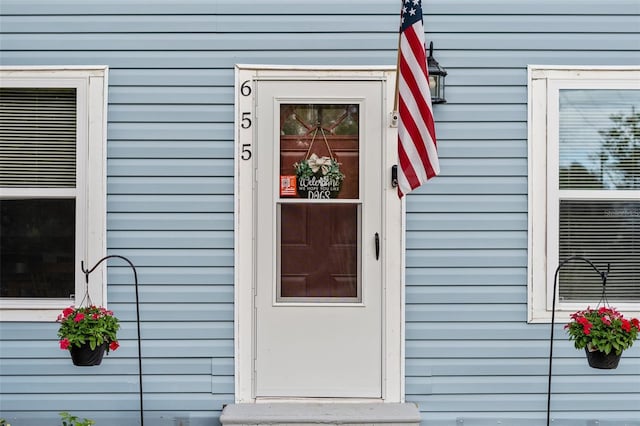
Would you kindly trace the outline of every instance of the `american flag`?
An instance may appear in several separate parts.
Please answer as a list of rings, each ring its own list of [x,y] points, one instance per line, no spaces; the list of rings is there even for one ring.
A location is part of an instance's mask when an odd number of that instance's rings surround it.
[[[402,5],[399,51],[398,90],[399,94],[398,105],[398,154],[400,167],[398,173],[398,194],[400,198],[439,173],[439,166],[433,117],[425,48],[425,40],[422,16],[422,0],[404,0]]]

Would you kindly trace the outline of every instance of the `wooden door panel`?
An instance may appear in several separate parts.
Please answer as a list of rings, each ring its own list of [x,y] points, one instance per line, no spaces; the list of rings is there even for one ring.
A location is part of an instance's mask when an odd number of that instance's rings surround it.
[[[358,205],[346,204],[316,204],[312,203],[298,204],[287,203],[281,206],[281,257],[280,274],[281,284],[280,297],[358,297]]]

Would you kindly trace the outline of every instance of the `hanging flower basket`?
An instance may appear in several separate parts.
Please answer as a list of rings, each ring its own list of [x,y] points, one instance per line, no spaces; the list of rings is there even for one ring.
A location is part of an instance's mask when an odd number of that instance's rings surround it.
[[[640,321],[636,318],[627,319],[619,312],[615,308],[604,306],[596,309],[589,308],[571,314],[571,321],[564,326],[569,335],[569,339],[574,341],[575,349],[585,349],[589,365],[594,368],[603,369],[616,369],[623,351],[631,347],[637,338],[640,327]]]
[[[60,349],[69,350],[74,364],[81,366],[87,366],[100,365],[105,351],[118,349],[119,345],[117,338],[117,332],[120,327],[118,319],[105,307],[89,306],[76,308],[72,306],[64,309],[57,319],[60,324],[58,333]]]
[[[298,196],[302,198],[315,199],[325,199],[336,198],[340,191],[345,176],[340,170],[340,164],[334,157],[323,130],[320,126],[320,130],[324,140],[329,156],[319,156],[315,153],[310,154],[318,129],[314,133],[311,143],[303,160],[293,165],[296,172],[296,185]]]

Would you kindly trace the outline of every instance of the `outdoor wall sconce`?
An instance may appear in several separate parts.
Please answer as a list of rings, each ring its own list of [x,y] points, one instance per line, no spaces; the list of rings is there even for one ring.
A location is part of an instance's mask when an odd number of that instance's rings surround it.
[[[427,60],[429,79],[429,85],[432,103],[446,103],[445,94],[445,78],[447,74],[447,71],[439,65],[438,61],[433,56],[433,42],[430,42],[429,49],[429,53]]]

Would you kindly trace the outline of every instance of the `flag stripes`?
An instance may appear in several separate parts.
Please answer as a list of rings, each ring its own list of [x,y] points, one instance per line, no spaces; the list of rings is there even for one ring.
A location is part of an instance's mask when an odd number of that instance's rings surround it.
[[[398,193],[400,197],[415,189],[439,173],[439,165],[435,132],[428,78],[424,32],[422,20],[421,1],[417,0],[405,0],[403,7],[399,51],[398,114],[399,118],[398,127],[398,155],[399,159],[398,186]]]

